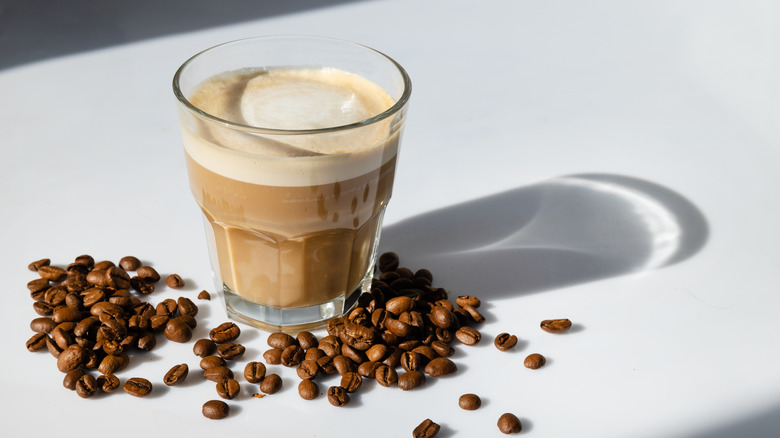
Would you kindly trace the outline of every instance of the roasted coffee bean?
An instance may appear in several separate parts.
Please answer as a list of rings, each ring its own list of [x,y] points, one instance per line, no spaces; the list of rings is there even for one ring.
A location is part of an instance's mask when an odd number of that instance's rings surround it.
[[[472,346],[478,344],[481,340],[481,333],[475,329],[471,327],[460,327],[455,333],[455,337],[463,344]]]
[[[399,375],[397,384],[399,388],[405,391],[410,390],[417,388],[421,386],[426,382],[426,378],[423,372],[413,370]]]
[[[198,313],[198,309],[197,305],[192,302],[189,298],[185,297],[180,297],[177,299],[178,309],[179,313],[184,316],[188,316],[195,317]]]
[[[341,330],[344,325],[349,322],[346,318],[340,317],[329,319],[326,325],[326,330],[329,336],[333,336],[338,338]]]
[[[347,372],[355,372],[357,367],[354,361],[343,355],[338,355],[333,358],[333,365],[338,373],[343,376]]]
[[[342,344],[342,354],[350,359],[357,364],[364,362],[368,360],[366,353],[362,351],[356,349],[346,344]]]
[[[510,413],[505,413],[498,418],[497,425],[500,431],[505,434],[512,434],[521,432],[522,426],[520,421],[514,414]]]
[[[130,277],[125,270],[116,266],[108,268],[105,272],[105,277],[108,287],[116,289],[129,289],[131,286]]]
[[[456,299],[456,304],[462,307],[470,306],[476,308],[480,307],[481,301],[477,297],[471,296],[458,296]]]
[[[63,304],[68,293],[66,289],[60,286],[53,286],[47,290],[44,294],[43,301],[54,306],[59,306]]]
[[[296,339],[301,348],[307,351],[312,348],[318,347],[318,341],[315,335],[308,331],[303,331],[298,333]]]
[[[183,279],[177,274],[172,274],[167,277],[166,281],[166,285],[171,288],[180,288],[184,287],[185,283]]]
[[[246,350],[244,346],[240,344],[234,343],[225,343],[218,346],[217,349],[218,354],[226,360],[234,360],[242,357]]]
[[[127,335],[127,326],[123,323],[115,319],[108,319],[103,322],[98,330],[99,334],[106,340],[114,340],[119,341]]]
[[[101,288],[108,287],[108,280],[106,276],[106,271],[98,269],[92,269],[86,276],[86,280],[91,284]]]
[[[158,272],[153,268],[148,266],[140,266],[136,271],[136,273],[140,279],[144,280],[150,283],[155,283],[160,280],[160,276]]]
[[[85,254],[86,255],[81,255],[77,257],[74,259],[74,263],[82,264],[83,265],[91,269],[95,264],[95,261],[93,257]]]
[[[338,407],[342,407],[350,403],[350,398],[348,393],[344,387],[338,386],[331,386],[328,390],[327,394],[328,400],[332,405]]]
[[[119,266],[123,269],[127,271],[136,271],[142,265],[139,259],[133,256],[126,256],[121,258],[119,262]]]
[[[112,261],[108,260],[104,260],[99,262],[94,263],[93,270],[105,270],[115,266],[115,265]]]
[[[51,281],[60,281],[66,278],[67,274],[66,270],[55,266],[47,265],[43,265],[37,268],[37,272],[41,278]]]
[[[258,383],[262,381],[265,377],[266,373],[266,367],[263,363],[259,362],[248,362],[244,369],[244,376],[246,381],[250,383]]]
[[[192,335],[192,328],[184,322],[178,318],[170,319],[165,327],[164,334],[166,338],[174,342],[185,343],[191,339]]]
[[[46,342],[49,336],[45,333],[35,333],[26,343],[26,348],[32,352],[41,350],[46,348]]]
[[[283,365],[288,367],[292,367],[296,366],[302,362],[306,353],[296,344],[289,346],[282,350],[282,352],[280,356],[280,360]]]
[[[49,266],[51,262],[49,258],[45,258],[30,263],[28,266],[29,270],[34,272],[38,271],[39,268],[43,266]]]
[[[467,305],[462,308],[467,311],[471,318],[471,320],[477,323],[481,323],[485,321],[485,317],[474,307],[469,305]]]
[[[229,405],[224,402],[220,400],[211,400],[204,403],[202,409],[202,413],[206,418],[213,419],[222,419],[226,418],[229,414]]]
[[[150,394],[153,388],[153,387],[150,381],[144,378],[134,377],[127,380],[123,386],[123,390],[130,395],[137,397],[144,397]]]
[[[86,352],[83,347],[77,344],[74,344],[69,346],[60,353],[57,360],[57,366],[60,371],[65,373],[80,366],[85,363],[86,357]]]
[[[137,342],[137,347],[141,350],[145,351],[149,351],[153,349],[156,345],[156,336],[152,333],[143,333],[138,337]]]
[[[413,431],[413,438],[431,438],[437,435],[440,430],[440,426],[434,422],[429,419],[426,419],[416,427]]]
[[[63,386],[70,390],[76,390],[77,381],[85,374],[83,370],[77,368],[67,372],[63,380]]]
[[[74,343],[73,339],[69,332],[58,326],[51,331],[51,337],[60,349],[61,350],[65,350],[69,346]]]
[[[52,318],[46,317],[40,317],[33,319],[30,323],[30,327],[34,332],[39,333],[50,333],[57,325]]]
[[[387,301],[385,307],[386,311],[393,313],[395,315],[400,315],[405,312],[411,311],[414,307],[414,300],[406,296],[400,296],[391,299]]]
[[[44,292],[50,287],[49,281],[43,278],[38,278],[31,281],[27,283],[27,288],[31,293]]]
[[[158,332],[164,329],[167,324],[170,320],[170,317],[167,315],[154,315],[149,318],[150,322],[150,327],[153,331]]]
[[[281,364],[281,360],[282,350],[274,348],[264,351],[263,358],[267,364],[272,365]]]
[[[452,312],[441,306],[434,306],[430,315],[431,321],[438,327],[445,329],[449,328],[453,324],[456,319]]]
[[[217,349],[217,345],[212,340],[203,338],[196,341],[193,347],[193,352],[195,355],[203,358],[204,357],[211,355],[215,353]]]
[[[282,350],[286,348],[291,345],[296,345],[298,344],[297,340],[290,335],[285,333],[277,332],[276,333],[272,333],[268,336],[267,341],[268,346]]]
[[[458,403],[460,408],[467,410],[478,410],[481,406],[481,398],[475,394],[468,393],[460,396]]]
[[[216,367],[222,367],[226,366],[226,361],[222,357],[218,356],[207,356],[202,358],[199,365],[201,369],[205,370]]]
[[[309,348],[306,352],[305,357],[304,355],[304,360],[311,360],[316,362],[318,359],[324,356],[328,356],[321,349],[314,347],[316,348]]]
[[[352,393],[356,392],[362,385],[362,377],[358,373],[354,372],[348,372],[343,374],[341,379],[340,386],[344,388],[347,392]]]
[[[189,369],[187,363],[177,365],[173,366],[164,376],[163,383],[168,386],[172,386],[177,385],[185,381],[187,377]]]
[[[53,357],[58,358],[58,357],[62,351],[62,350],[52,338],[48,337],[46,339],[46,345],[47,349]]]
[[[366,351],[365,355],[369,361],[378,362],[384,359],[387,355],[389,350],[386,344],[375,344],[370,348]],[[357,361],[361,363],[365,361]]]
[[[545,331],[550,333],[559,334],[567,332],[571,328],[572,324],[569,319],[555,319],[553,320],[545,320],[540,323],[541,328]]]
[[[219,381],[216,385],[216,391],[220,397],[226,399],[231,400],[239,394],[240,390],[240,385],[235,379],[231,378],[227,378]]]
[[[232,341],[238,338],[240,334],[240,328],[235,324],[231,322],[225,322],[210,331],[209,335],[211,340],[218,344]]]
[[[542,354],[534,353],[527,356],[524,361],[524,367],[531,369],[536,369],[540,368],[545,365],[546,359]]]
[[[517,343],[517,338],[515,335],[511,335],[507,333],[502,333],[495,337],[494,344],[498,350],[503,351],[508,351],[515,347]]]
[[[432,377],[438,377],[448,375],[453,373],[457,371],[457,365],[448,358],[443,357],[439,357],[432,360],[426,365],[425,369],[425,373]]]
[[[117,355],[108,355],[103,358],[100,362],[98,369],[102,374],[113,374],[124,369],[128,365],[129,361],[128,356],[124,353]]]
[[[177,302],[174,300],[169,298],[162,301],[158,303],[155,307],[155,311],[156,315],[166,315],[170,317],[175,315],[178,308]]]
[[[387,387],[395,386],[398,381],[398,375],[395,369],[384,364],[377,367],[375,371],[374,377],[378,383],[382,386]]]
[[[102,374],[96,379],[96,383],[98,387],[102,392],[106,393],[110,393],[115,391],[120,386],[120,382],[118,378],[113,374]]]
[[[298,386],[298,390],[300,397],[306,400],[313,400],[318,397],[320,392],[319,387],[315,381],[306,379],[300,382]]]
[[[65,305],[69,308],[79,311],[79,315],[81,313],[80,311],[83,307],[83,302],[77,293],[71,292],[66,295],[65,300]]]
[[[378,362],[362,362],[358,367],[357,373],[366,378],[373,379],[376,373],[376,369],[382,364]]]
[[[42,301],[37,301],[33,303],[33,307],[36,313],[42,316],[48,316],[52,315],[55,306]]]
[[[341,342],[337,336],[330,335],[321,339],[319,342],[318,348],[322,350],[327,356],[334,357],[341,353]]]
[[[332,357],[326,355],[321,357],[317,360],[317,364],[324,373],[329,375],[335,373],[336,369]]]
[[[211,295],[205,289],[198,294],[197,298],[201,300],[209,300],[211,299]]]
[[[150,319],[156,315],[155,308],[150,304],[145,302],[141,302],[134,306],[131,313],[149,317]]]
[[[103,315],[108,316],[114,319],[123,319],[125,315],[125,311],[122,307],[112,303],[106,301],[102,301],[97,303],[90,307],[90,314],[100,318]]]
[[[429,361],[440,356],[430,346],[424,345],[420,346],[416,347],[411,351],[422,355]]]
[[[387,317],[384,322],[385,326],[391,333],[400,338],[404,338],[410,336],[413,330],[410,325],[395,319]]]
[[[154,284],[148,280],[143,279],[138,276],[133,276],[130,281],[132,288],[140,293],[145,295],[154,292],[155,288]]]
[[[148,317],[140,315],[132,315],[128,320],[128,329],[135,331],[143,331],[151,329],[151,321]]]
[[[449,357],[453,355],[455,351],[448,343],[437,340],[432,342],[430,346],[439,356],[444,357]]]
[[[390,367],[395,368],[400,365],[400,360],[403,350],[398,348],[394,348],[391,352],[381,363]]]
[[[366,326],[370,326],[370,316],[364,307],[356,307],[351,311],[347,317],[349,321],[355,324]]]
[[[106,297],[104,291],[100,289],[96,288],[91,288],[84,291],[83,295],[82,304],[88,308],[99,302],[104,301]]]
[[[282,379],[276,374],[269,374],[264,378],[260,384],[260,390],[267,394],[273,394],[279,391],[282,387]]]
[[[97,392],[98,388],[96,379],[92,375],[88,374],[83,374],[77,381],[75,385],[75,390],[78,395],[83,398],[90,398]]]
[[[228,368],[224,366],[217,366],[206,369],[203,373],[203,377],[209,380],[214,382],[218,382],[223,379],[228,378],[233,378],[234,376],[233,372]]]
[[[417,371],[424,370],[425,365],[430,360],[426,357],[417,352],[411,351],[406,351],[401,355],[400,362],[401,367],[407,372],[412,371]]]
[[[384,272],[393,271],[397,269],[399,265],[399,258],[397,254],[393,252],[388,252],[381,254],[378,260],[378,267],[380,272]]]
[[[297,367],[296,371],[298,376],[302,379],[311,379],[315,378],[318,372],[319,368],[316,361],[308,360],[303,360]]]

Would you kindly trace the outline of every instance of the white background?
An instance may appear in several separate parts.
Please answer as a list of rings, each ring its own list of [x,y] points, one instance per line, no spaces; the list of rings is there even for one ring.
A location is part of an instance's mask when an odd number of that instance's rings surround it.
[[[82,429],[130,435],[342,437],[405,437],[427,417],[443,425],[440,436],[501,436],[494,424],[502,412],[515,412],[528,436],[725,438],[777,436],[780,426],[780,334],[779,130],[780,113],[778,9],[772,1],[395,1],[275,4],[260,2],[132,2],[122,5],[62,1],[50,10],[41,2],[6,1],[0,9],[0,221],[0,271],[3,280],[0,349],[0,421],[3,436],[40,436],[61,428],[58,436],[80,436]],[[66,389],[49,353],[28,353],[24,346],[34,314],[25,284],[36,276],[25,268],[29,262],[47,256],[62,267],[82,253],[113,261],[132,253],[164,273],[179,272],[189,285],[182,293],[160,288],[151,301],[212,289],[201,220],[188,189],[170,82],[175,69],[192,54],[218,43],[251,35],[316,34],[358,41],[387,53],[407,68],[415,88],[381,247],[398,252],[409,268],[431,267],[438,286],[483,298],[487,318],[480,347],[459,347],[458,374],[409,393],[368,383],[347,409],[298,398],[295,370],[270,367],[284,377],[284,391],[258,400],[250,396],[257,388],[245,382],[228,420],[213,422],[200,416],[202,402],[217,397],[211,382],[202,382],[190,346],[161,341],[153,352],[137,356],[119,378],[146,377],[156,386],[151,397],[141,400],[120,393],[83,400]],[[201,306],[195,340],[226,319],[218,300]],[[234,368],[262,357],[266,335],[242,325],[247,354]],[[188,362],[192,373],[183,387],[165,388],[161,378],[171,365]],[[560,337],[540,331],[539,320],[558,317],[572,318],[576,330]],[[491,345],[493,336],[506,331],[521,338],[514,352],[501,353]],[[467,391],[483,396],[483,408],[472,413],[458,409],[457,398]],[[548,365],[534,372],[522,367],[523,358],[534,351],[548,356]]]

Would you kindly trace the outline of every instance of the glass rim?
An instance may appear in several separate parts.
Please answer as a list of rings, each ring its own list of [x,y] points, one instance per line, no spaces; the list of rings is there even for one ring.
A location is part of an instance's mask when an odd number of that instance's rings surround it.
[[[411,81],[405,69],[392,58],[382,52],[368,46],[347,40],[322,36],[306,35],[270,35],[249,37],[226,42],[207,48],[197,53],[188,59],[179,67],[174,75],[172,84],[174,94],[179,102],[186,108],[197,116],[224,126],[245,132],[259,134],[282,135],[295,135],[318,134],[351,130],[371,125],[400,112],[406,105],[411,95]],[[323,128],[309,129],[284,129],[259,127],[231,121],[217,117],[204,111],[193,104],[185,97],[180,88],[180,78],[188,66],[197,59],[206,54],[228,45],[233,45],[254,40],[271,40],[273,39],[282,39],[321,40],[342,43],[366,49],[379,55],[390,62],[395,67],[402,77],[404,89],[402,94],[392,106],[377,115],[352,123]]]

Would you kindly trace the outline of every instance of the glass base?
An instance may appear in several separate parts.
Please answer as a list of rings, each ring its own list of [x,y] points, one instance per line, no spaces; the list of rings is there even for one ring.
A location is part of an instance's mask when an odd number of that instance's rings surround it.
[[[277,308],[265,306],[249,301],[236,294],[227,286],[223,284],[223,293],[225,309],[229,317],[243,323],[271,332],[297,333],[303,330],[310,330],[324,326],[329,319],[341,316],[348,312],[357,302],[358,298],[362,292],[370,290],[371,278],[367,277],[361,283],[359,287],[347,295],[338,297],[330,301],[313,306],[297,308]]]

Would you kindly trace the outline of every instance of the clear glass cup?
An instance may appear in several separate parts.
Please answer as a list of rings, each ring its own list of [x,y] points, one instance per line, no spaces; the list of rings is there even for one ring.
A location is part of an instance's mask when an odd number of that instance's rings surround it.
[[[328,319],[342,315],[353,306],[361,292],[369,289],[386,205],[391,196],[398,151],[412,85],[407,74],[397,62],[377,51],[355,43],[322,37],[280,36],[243,39],[212,47],[188,59],[175,74],[172,85],[178,101],[182,137],[192,192],[203,213],[214,278],[229,317],[268,330],[294,331],[321,325]]]

